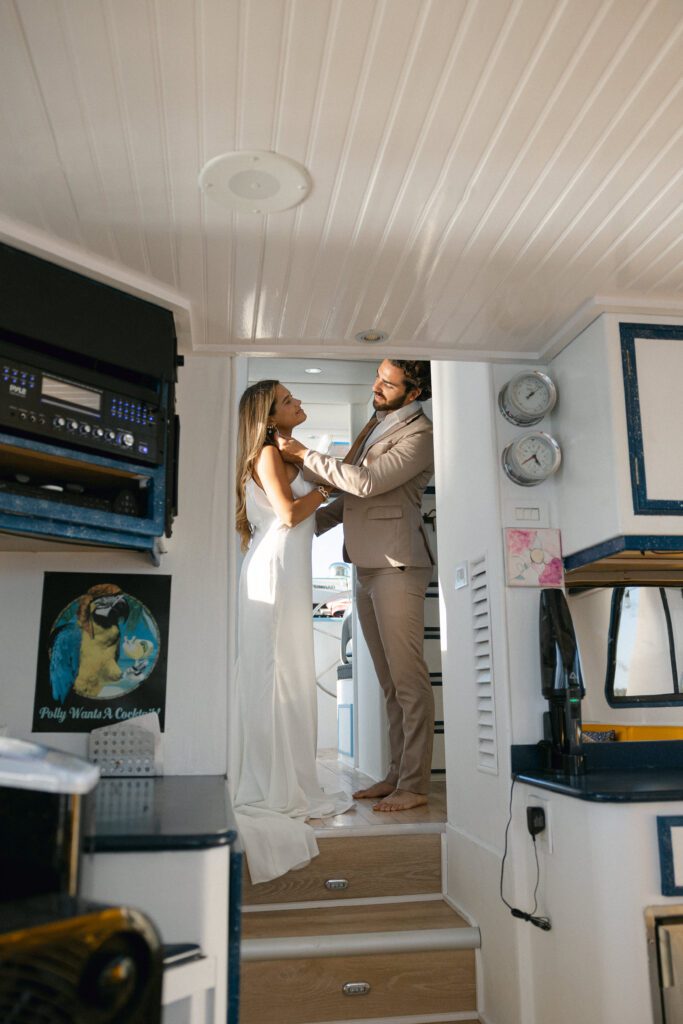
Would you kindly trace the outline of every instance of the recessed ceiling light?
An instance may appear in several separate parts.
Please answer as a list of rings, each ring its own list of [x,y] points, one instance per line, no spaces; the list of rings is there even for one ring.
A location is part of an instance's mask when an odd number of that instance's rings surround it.
[[[266,151],[241,151],[221,154],[209,160],[201,170],[198,181],[200,189],[209,197],[229,209],[248,213],[265,214],[287,210],[303,201],[311,190],[311,180],[305,168],[294,161],[277,153]]]
[[[358,333],[355,336],[358,341],[365,343],[373,343],[371,344],[382,342],[386,340],[388,336],[386,332],[380,331],[373,329],[369,329]]]
[[[306,374],[317,374],[322,373],[322,369],[315,367],[310,367],[305,369]]]

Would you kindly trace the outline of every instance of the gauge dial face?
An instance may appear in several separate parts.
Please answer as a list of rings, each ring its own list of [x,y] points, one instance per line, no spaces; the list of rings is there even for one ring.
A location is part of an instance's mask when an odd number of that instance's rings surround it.
[[[532,432],[521,436],[507,446],[502,455],[503,468],[510,479],[523,486],[532,486],[540,483],[557,471],[561,461],[561,452],[558,444],[551,436],[542,432]]]
[[[557,390],[552,380],[545,374],[540,371],[525,371],[512,378],[499,392],[499,407],[504,417],[517,425],[532,425],[538,422],[554,407],[557,397]]]

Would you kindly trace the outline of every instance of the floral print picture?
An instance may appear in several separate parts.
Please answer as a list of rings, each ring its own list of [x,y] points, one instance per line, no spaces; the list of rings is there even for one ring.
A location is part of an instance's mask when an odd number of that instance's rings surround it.
[[[562,588],[564,583],[560,530],[551,528],[530,529],[505,528],[506,583],[511,586]]]

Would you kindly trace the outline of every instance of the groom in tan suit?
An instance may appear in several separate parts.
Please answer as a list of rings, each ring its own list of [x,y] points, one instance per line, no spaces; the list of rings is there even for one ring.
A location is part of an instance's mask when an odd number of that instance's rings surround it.
[[[433,473],[432,423],[424,414],[418,399],[431,397],[429,362],[385,360],[380,364],[373,389],[374,415],[356,439],[344,461],[312,451],[293,439],[277,440],[284,458],[304,467],[305,477],[344,493],[317,513],[316,532],[321,533],[344,521],[344,557],[357,566],[357,612],[385,698],[389,724],[390,767],[384,780],[353,795],[358,798],[379,800],[372,809],[379,811],[399,811],[426,804],[430,778],[434,720],[434,701],[428,670],[423,656],[424,598],[432,574],[433,562],[423,525],[421,506],[423,492]]]

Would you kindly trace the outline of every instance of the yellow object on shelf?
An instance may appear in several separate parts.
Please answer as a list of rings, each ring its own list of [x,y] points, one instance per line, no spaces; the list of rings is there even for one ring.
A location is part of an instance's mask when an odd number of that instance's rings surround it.
[[[584,723],[583,731],[587,733],[595,731],[607,731],[611,730],[615,732],[617,741],[624,742],[643,742],[650,741],[683,740],[683,726],[622,725],[611,723]]]

